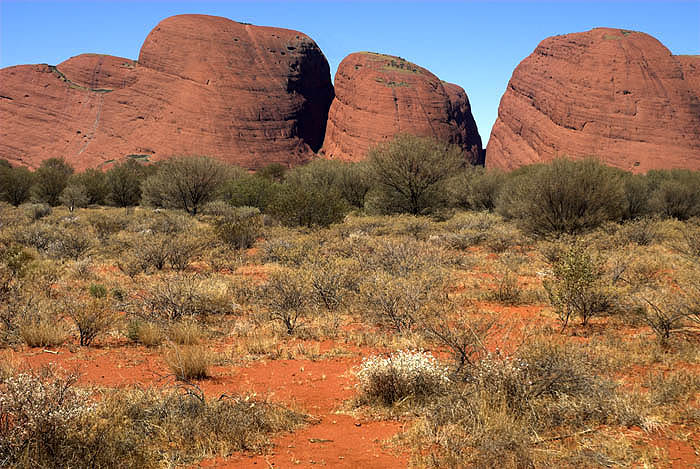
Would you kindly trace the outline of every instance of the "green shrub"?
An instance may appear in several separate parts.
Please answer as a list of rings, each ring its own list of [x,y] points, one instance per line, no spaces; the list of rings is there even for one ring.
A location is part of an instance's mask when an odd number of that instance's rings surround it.
[[[325,227],[341,221],[345,216],[349,208],[340,191],[327,176],[324,165],[317,164],[308,168],[300,167],[288,172],[285,180],[268,208],[268,212],[288,226]]]
[[[675,218],[681,220],[686,220],[694,216],[700,216],[700,172],[687,170],[658,170],[649,172],[647,176],[653,189],[650,197],[649,204],[654,213],[667,217]]]
[[[51,206],[56,206],[60,204],[59,197],[67,185],[70,177],[75,170],[61,158],[50,158],[43,161],[34,174],[33,198],[39,202],[45,203]]]
[[[488,211],[494,211],[496,206],[497,197],[507,178],[506,174],[499,170],[492,169],[488,170],[480,166],[472,166],[466,168],[449,181],[451,197],[451,203],[465,210]]]
[[[264,212],[274,199],[280,188],[280,184],[272,179],[256,174],[254,175],[245,175],[227,182],[222,189],[222,198],[233,206],[240,206],[255,207]]]
[[[590,159],[578,161],[559,159],[549,163],[527,166],[513,172],[500,194],[497,203],[497,210],[507,218],[516,220],[523,229],[537,235],[544,235],[568,233],[573,234],[592,229],[609,220],[620,220],[625,206],[625,196],[619,171],[607,167],[595,160]]]
[[[62,205],[66,206],[71,213],[77,207],[79,208],[86,207],[89,201],[85,189],[82,185],[74,184],[69,184],[62,192],[59,199]]]
[[[71,177],[70,184],[74,184],[82,187],[87,198],[87,204],[92,205],[104,205],[109,194],[109,188],[107,181],[106,175],[102,170],[91,168],[79,173],[75,174]]]
[[[8,163],[7,167],[0,167],[0,200],[16,206],[28,201],[31,195],[31,190],[34,183],[34,174],[26,168],[22,167],[17,167],[11,168]]]
[[[143,188],[144,199],[148,204],[158,207],[175,208],[183,210],[193,215],[197,214],[203,205],[214,199],[227,177],[229,168],[222,163],[209,157],[199,156],[181,156],[162,161],[158,167],[156,173],[148,178],[144,183]]]
[[[603,266],[601,262],[593,256],[580,244],[574,244],[552,265],[552,277],[544,280],[543,285],[548,295],[550,300],[565,328],[572,316],[580,316],[583,325],[587,324],[590,318],[606,311],[611,307],[611,298],[605,283]]]
[[[415,215],[429,213],[445,206],[447,202],[447,192],[445,182],[466,164],[466,158],[459,147],[450,145],[435,139],[405,135],[397,135],[392,141],[380,144],[370,150],[368,156],[368,170],[374,181],[372,204],[374,208],[383,213],[409,213]]]
[[[106,199],[110,204],[119,207],[131,207],[139,204],[141,197],[141,185],[147,173],[146,168],[140,163],[133,159],[129,159],[124,162],[114,166],[107,171],[105,176],[109,194]]]
[[[214,221],[215,230],[220,240],[228,246],[238,249],[246,249],[252,247],[256,241],[262,234],[262,217],[257,210],[237,210],[237,211],[221,216]]]

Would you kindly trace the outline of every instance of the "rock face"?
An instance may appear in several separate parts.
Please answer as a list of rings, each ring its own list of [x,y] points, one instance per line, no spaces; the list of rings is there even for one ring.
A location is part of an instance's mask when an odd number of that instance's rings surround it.
[[[618,29],[599,28],[586,32],[553,37],[543,40],[531,55],[521,62],[515,70],[500,104],[497,120],[492,130],[486,154],[486,166],[507,169],[564,156],[576,158],[594,156],[613,166],[638,172],[659,168],[681,168],[700,169],[700,60],[694,56],[677,57],[653,37],[643,33]]]
[[[241,24],[224,18],[199,15],[182,15],[164,19],[146,38],[137,61],[111,56],[87,54],[72,58],[56,66],[28,65],[0,69],[0,158],[35,168],[45,157],[62,156],[77,168],[93,167],[129,157],[153,161],[178,154],[203,154],[252,169],[275,162],[291,165],[304,161],[322,146],[328,110],[333,96],[328,63],[317,45],[307,35],[290,30]]]
[[[351,161],[358,161],[365,158],[370,147],[379,142],[389,140],[399,133],[408,133],[423,136],[433,136],[461,146],[472,164],[483,164],[483,154],[481,140],[472,115],[468,98],[463,89],[456,85],[442,82],[428,70],[397,57],[367,52],[359,52],[347,56],[339,65],[335,78],[335,96],[329,114],[322,154],[327,158]]]

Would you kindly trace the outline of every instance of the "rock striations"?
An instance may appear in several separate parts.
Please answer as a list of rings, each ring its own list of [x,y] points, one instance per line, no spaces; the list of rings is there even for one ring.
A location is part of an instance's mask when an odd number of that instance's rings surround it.
[[[681,168],[700,169],[700,60],[693,56],[674,56],[655,38],[641,32],[604,28],[599,28],[586,32],[553,37],[543,40],[531,55],[521,62],[515,70],[500,104],[497,120],[492,130],[486,154],[486,166],[508,169],[565,155],[576,158],[594,156],[611,165],[624,169],[639,172],[657,168]]]
[[[0,70],[0,157],[34,168],[46,157],[63,156],[77,168],[94,167],[127,157],[156,160],[176,154],[204,154],[252,169],[273,162],[292,164],[306,160],[322,146],[328,110],[333,96],[328,62],[318,47],[307,35],[290,30],[241,24],[224,18],[200,15],[182,15],[164,19],[146,38],[137,61],[111,56],[87,54],[72,58],[56,66],[30,65],[10,67]]]
[[[322,153],[327,158],[354,161],[365,159],[369,148],[375,144],[390,139],[398,133],[408,133],[423,136],[433,136],[459,145],[464,149],[469,161],[474,164],[483,164],[482,146],[466,93],[459,86],[443,82],[427,70],[398,57],[360,51],[347,56],[339,65],[335,78],[335,97],[330,109]]]

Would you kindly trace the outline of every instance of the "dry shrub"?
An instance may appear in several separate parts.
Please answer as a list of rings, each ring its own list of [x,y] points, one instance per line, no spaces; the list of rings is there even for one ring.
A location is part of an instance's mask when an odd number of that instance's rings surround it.
[[[245,208],[240,208],[234,212],[226,214],[214,221],[215,230],[220,240],[226,245],[235,249],[244,249],[251,248],[259,237],[263,234],[263,219],[258,210],[245,210]]]
[[[468,319],[465,314],[456,312],[454,307],[443,304],[435,310],[425,313],[420,325],[420,331],[428,340],[442,347],[446,347],[452,355],[455,365],[455,374],[459,374],[467,367],[471,367],[487,353],[485,344],[494,320],[488,317],[484,317],[482,312],[477,319]]]
[[[361,395],[360,403],[378,403],[382,405],[389,406],[408,398],[423,399],[430,399],[443,390],[449,380],[447,368],[439,364],[437,360],[428,352],[400,351],[387,357],[375,356],[364,359],[357,373]]]
[[[229,314],[238,311],[238,305],[233,301],[228,282],[224,278],[212,277],[206,278],[196,274],[186,274],[178,273],[163,276],[159,278],[152,279],[143,287],[143,291],[137,293],[128,305],[129,311],[138,316],[158,321],[173,321],[189,317],[216,314]]]
[[[186,269],[192,261],[198,257],[204,248],[204,244],[202,232],[192,234],[180,234],[171,240],[168,246],[168,254],[167,258],[172,269],[181,271]]]
[[[154,322],[147,321],[136,319],[131,319],[127,325],[127,336],[130,340],[148,347],[158,346],[164,341],[165,335],[162,326]]]
[[[412,430],[418,448],[430,447],[429,454],[421,452],[424,460],[434,467],[533,467],[538,454],[534,448],[547,448],[547,443],[580,431],[591,431],[599,425],[643,425],[645,420],[635,398],[622,394],[614,384],[599,377],[597,361],[571,347],[554,346],[550,344],[533,344],[522,348],[514,357],[488,356],[467,370],[463,379],[446,392],[436,395],[426,408],[425,415]],[[558,455],[558,464],[568,467],[567,452]]]
[[[76,375],[43,370],[38,372],[16,374],[0,381],[0,457],[4,467],[16,469],[43,468],[65,468],[88,469],[117,467],[147,469],[176,466],[188,466],[205,457],[226,457],[238,451],[261,451],[270,445],[269,436],[277,432],[290,431],[305,422],[306,416],[252,396],[226,395],[208,400],[197,387],[187,386],[162,391],[138,389],[122,389],[105,391],[98,395],[75,387]]]
[[[202,346],[192,345],[187,345],[179,347],[174,345],[165,353],[165,360],[168,367],[178,380],[185,381],[204,379],[210,377],[210,368],[213,363],[213,355],[208,349]]]
[[[118,316],[111,301],[106,298],[94,298],[86,299],[68,298],[62,303],[66,313],[75,323],[79,331],[80,346],[90,346],[95,338],[99,335],[107,333],[115,324],[118,319]]]
[[[658,228],[658,220],[654,218],[646,217],[626,222],[620,227],[617,234],[622,244],[634,243],[640,246],[649,246],[660,238],[660,232]]]
[[[293,334],[302,321],[306,317],[311,293],[309,286],[308,272],[300,269],[293,269],[285,268],[271,273],[266,283],[262,285],[257,300],[267,309],[270,320],[281,322],[289,335]]]
[[[301,267],[306,269],[310,272],[311,300],[315,306],[322,308],[330,312],[340,309],[348,303],[348,298],[359,288],[359,264],[349,259],[326,258]]]
[[[117,212],[111,211],[93,213],[88,216],[88,220],[94,229],[99,240],[104,243],[114,234],[124,230],[127,228],[129,221],[128,217],[121,211]]]
[[[433,295],[442,288],[442,278],[429,276],[413,276],[409,278],[395,277],[382,272],[377,272],[360,285],[360,296],[365,306],[365,314],[370,321],[382,327],[390,329],[400,333],[412,330],[419,318],[421,310],[434,299]]]

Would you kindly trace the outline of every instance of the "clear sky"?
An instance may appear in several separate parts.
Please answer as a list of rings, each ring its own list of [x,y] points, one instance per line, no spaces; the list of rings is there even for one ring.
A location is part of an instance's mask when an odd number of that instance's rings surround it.
[[[0,67],[31,63],[56,64],[72,56],[87,52],[108,54],[137,59],[142,42],[151,29],[162,19],[175,14],[194,13],[215,15],[253,24],[288,28],[304,32],[316,41],[328,58],[332,76],[343,57],[354,51],[372,51],[397,55],[427,68],[444,80],[458,84],[466,90],[485,145],[497,115],[498,105],[515,66],[532,51],[541,40],[552,35],[583,31],[600,26],[616,27],[646,32],[656,37],[675,54],[700,54],[700,0],[628,1],[554,1],[359,1],[176,1],[154,0],[30,1],[0,0]]]

